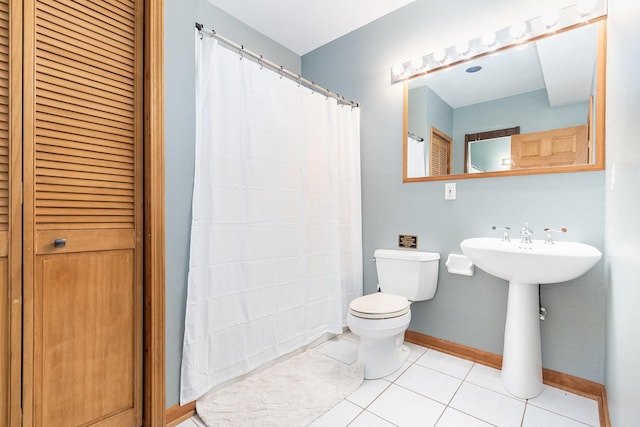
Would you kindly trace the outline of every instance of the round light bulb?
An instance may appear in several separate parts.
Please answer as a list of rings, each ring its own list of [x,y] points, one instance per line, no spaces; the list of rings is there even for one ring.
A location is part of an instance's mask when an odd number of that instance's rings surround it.
[[[405,72],[405,68],[403,64],[397,64],[392,67],[392,74],[396,77],[401,77],[404,73]]]
[[[559,11],[557,10],[551,10],[553,11],[549,11],[543,15],[542,16],[542,22],[548,31],[549,30],[556,26],[559,20]]]
[[[421,70],[424,66],[424,59],[421,57],[417,57],[412,60],[411,63],[412,68],[416,70]]]
[[[517,40],[523,38],[526,32],[527,27],[525,23],[524,22],[520,22],[511,26],[509,33],[513,39]]]
[[[582,0],[575,6],[582,17],[585,17],[592,13],[596,6],[596,0]]]
[[[434,61],[439,62],[437,63],[442,63],[446,60],[447,56],[445,51],[443,50],[439,50],[433,53],[433,57]]]
[[[481,43],[488,48],[493,48],[497,43],[496,33],[494,32],[489,32],[481,36]]]
[[[469,42],[465,41],[456,45],[456,51],[460,56],[464,56],[468,54],[470,51],[470,46]]]

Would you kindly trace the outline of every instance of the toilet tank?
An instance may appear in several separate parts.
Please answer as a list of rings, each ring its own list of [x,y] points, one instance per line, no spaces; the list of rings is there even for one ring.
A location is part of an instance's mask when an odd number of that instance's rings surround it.
[[[419,301],[432,299],[436,292],[438,276],[440,253],[405,250],[379,249],[374,252],[379,287],[382,292],[406,297],[409,301]]]

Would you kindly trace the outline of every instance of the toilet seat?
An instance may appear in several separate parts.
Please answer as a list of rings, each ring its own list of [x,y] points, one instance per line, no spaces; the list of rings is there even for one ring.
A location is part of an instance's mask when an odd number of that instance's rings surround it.
[[[401,296],[377,292],[372,294],[363,296],[355,299],[350,303],[349,311],[353,316],[366,319],[385,319],[399,317],[409,312],[410,308],[409,302],[406,297]]]

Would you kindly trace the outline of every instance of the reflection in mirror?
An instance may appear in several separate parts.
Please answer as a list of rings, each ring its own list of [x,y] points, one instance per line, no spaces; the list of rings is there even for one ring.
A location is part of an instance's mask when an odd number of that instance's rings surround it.
[[[465,173],[472,173],[489,172],[507,170],[511,169],[512,163],[511,156],[512,136],[520,133],[520,126],[516,127],[476,133],[474,134],[465,134]]]
[[[466,61],[409,80],[405,83],[404,182],[451,178],[451,174],[459,178],[602,169],[604,148],[604,104],[605,18],[595,22],[535,40],[528,43]],[[494,136],[478,139],[477,135],[500,129],[518,127],[518,137],[496,140]]]

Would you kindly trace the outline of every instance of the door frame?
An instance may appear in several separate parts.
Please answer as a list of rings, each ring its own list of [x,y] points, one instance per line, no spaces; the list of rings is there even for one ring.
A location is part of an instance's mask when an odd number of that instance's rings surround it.
[[[22,362],[23,300],[22,275],[22,147],[23,133],[22,129],[23,81],[22,47],[23,41],[23,11],[22,0],[10,0],[9,5],[9,29],[10,51],[9,116],[10,127],[9,144],[9,208],[8,251],[9,317],[9,347],[10,353],[9,360],[8,409],[8,417],[5,421],[12,427],[21,425]]]
[[[144,310],[143,403],[143,426],[163,426],[166,402],[165,373],[165,213],[164,150],[164,1],[144,0],[144,80],[144,262],[144,293],[143,298]]]

